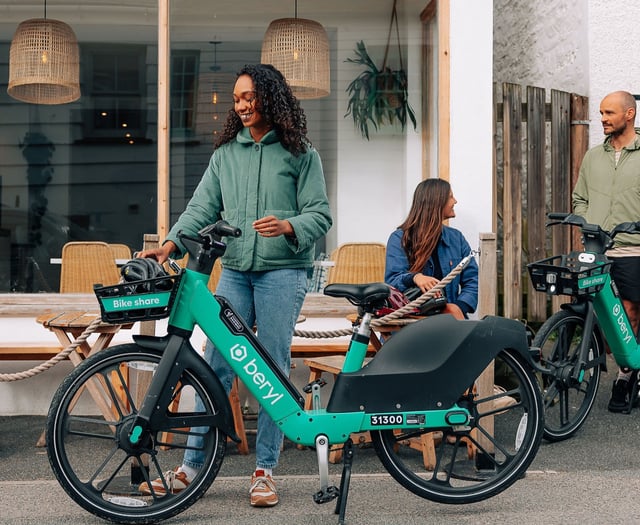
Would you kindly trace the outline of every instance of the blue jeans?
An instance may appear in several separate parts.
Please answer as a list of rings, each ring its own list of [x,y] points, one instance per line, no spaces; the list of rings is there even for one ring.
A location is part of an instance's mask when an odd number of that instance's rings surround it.
[[[241,272],[223,268],[215,294],[225,297],[230,302],[234,309],[246,322],[248,326],[256,326],[259,339],[281,369],[288,375],[290,371],[291,359],[290,348],[296,322],[301,310],[307,289],[307,269],[286,269],[257,272]],[[283,434],[273,421],[260,407],[258,413],[256,447],[256,467],[260,469],[273,468],[277,465],[283,438]],[[204,357],[218,376],[228,395],[231,389],[235,374],[211,342],[207,341]],[[201,468],[204,461],[204,453],[200,450],[194,450],[202,448],[202,438],[191,435],[188,442],[189,447],[184,456],[184,464],[193,468]],[[196,397],[196,411],[203,410],[201,400]]]

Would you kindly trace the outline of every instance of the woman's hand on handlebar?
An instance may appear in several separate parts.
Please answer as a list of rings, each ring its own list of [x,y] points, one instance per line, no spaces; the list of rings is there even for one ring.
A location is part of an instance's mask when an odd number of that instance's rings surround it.
[[[136,258],[150,258],[155,259],[158,263],[163,264],[170,256],[173,252],[177,251],[177,247],[173,241],[167,241],[161,247],[141,251],[136,253]]]

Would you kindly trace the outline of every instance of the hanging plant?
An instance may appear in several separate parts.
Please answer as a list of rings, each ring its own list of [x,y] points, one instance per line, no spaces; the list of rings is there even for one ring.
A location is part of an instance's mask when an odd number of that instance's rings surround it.
[[[395,0],[382,68],[378,68],[369,55],[363,41],[358,42],[355,51],[356,58],[349,58],[345,61],[366,67],[346,88],[349,99],[345,118],[351,116],[356,127],[368,141],[370,137],[370,126],[375,130],[386,124],[399,123],[403,132],[409,119],[416,130],[417,123],[414,112],[408,101],[407,74],[403,67]],[[400,59],[400,69],[392,70],[387,64],[391,33],[394,23],[396,27],[398,48]]]

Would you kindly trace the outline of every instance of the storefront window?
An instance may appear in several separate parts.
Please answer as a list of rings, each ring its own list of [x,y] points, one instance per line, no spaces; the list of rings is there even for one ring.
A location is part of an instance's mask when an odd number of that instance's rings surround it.
[[[96,240],[127,244],[134,251],[141,248],[144,234],[158,232],[158,72],[158,0],[139,0],[114,4],[88,0],[60,0],[49,6],[47,16],[66,21],[75,31],[80,47],[81,98],[75,102],[58,105],[26,104],[7,96],[9,49],[14,30],[22,20],[42,15],[18,0],[0,0],[0,167],[0,292],[58,292],[60,266],[52,263],[68,240]],[[381,127],[366,141],[346,116],[347,106],[346,86],[362,72],[348,60],[359,41],[365,41],[374,61],[382,65],[392,6],[360,1],[355,5],[344,3],[307,4],[299,16],[320,21],[329,35],[331,93],[323,98],[300,101],[307,117],[308,135],[322,159],[335,226],[318,245],[318,252],[330,252],[341,238],[365,240],[388,235],[398,218],[372,211],[377,203],[383,207],[404,197],[403,180],[407,170],[421,170],[420,161],[408,163],[407,140],[420,141],[419,132],[411,127],[403,130],[393,125]],[[246,64],[260,62],[263,34],[272,19],[294,16],[290,9],[253,0],[235,5],[208,0],[175,0],[170,1],[169,106],[169,224],[173,224],[191,196],[212,154],[213,144],[233,104],[231,95],[237,71]],[[419,51],[420,13],[426,3],[421,0],[407,0],[400,3],[400,36],[411,90],[419,89]]]

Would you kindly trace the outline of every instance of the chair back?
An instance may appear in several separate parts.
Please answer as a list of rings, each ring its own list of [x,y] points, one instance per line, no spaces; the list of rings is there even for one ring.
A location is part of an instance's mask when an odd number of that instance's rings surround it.
[[[130,248],[126,244],[116,243],[109,243],[108,245],[113,253],[114,259],[130,260],[132,257],[132,252]]]
[[[332,252],[330,260],[334,262],[334,266],[329,267],[326,284],[339,283],[358,284],[376,282],[384,282],[386,247],[383,243],[346,243],[341,245]]]
[[[97,241],[77,242],[69,242],[63,245],[60,286],[60,293],[93,293],[93,285],[99,283],[105,286],[117,284],[120,279],[120,273],[115,261],[113,253],[108,243]]]

